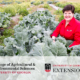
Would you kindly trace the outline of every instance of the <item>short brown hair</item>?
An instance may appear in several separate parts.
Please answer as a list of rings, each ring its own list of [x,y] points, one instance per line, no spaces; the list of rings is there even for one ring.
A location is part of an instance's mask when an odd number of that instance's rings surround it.
[[[64,10],[62,10],[64,14],[65,11],[69,11],[70,10],[73,14],[75,10],[75,7],[73,5],[69,4],[70,5],[66,5],[63,9]]]

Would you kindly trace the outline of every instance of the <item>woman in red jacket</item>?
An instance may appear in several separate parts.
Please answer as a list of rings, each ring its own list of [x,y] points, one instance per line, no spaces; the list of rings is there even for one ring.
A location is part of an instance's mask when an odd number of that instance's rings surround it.
[[[73,5],[67,5],[63,8],[62,12],[63,11],[64,18],[59,24],[56,28],[51,35],[52,38],[55,43],[55,36],[56,38],[59,34],[67,40],[74,40],[73,43],[68,47],[76,46],[74,45],[79,45],[80,43],[80,22],[74,18],[74,11],[75,9]]]

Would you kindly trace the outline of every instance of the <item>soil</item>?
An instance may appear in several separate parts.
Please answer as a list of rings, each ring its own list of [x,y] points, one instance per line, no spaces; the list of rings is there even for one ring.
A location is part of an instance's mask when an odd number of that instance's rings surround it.
[[[18,24],[19,20],[19,17],[21,16],[17,15],[13,17],[11,17],[14,22],[14,25]]]
[[[37,8],[37,11],[44,11],[46,9],[42,8]]]
[[[0,4],[0,7],[3,7],[3,4]]]
[[[4,30],[4,28],[0,27],[0,34],[2,37]]]

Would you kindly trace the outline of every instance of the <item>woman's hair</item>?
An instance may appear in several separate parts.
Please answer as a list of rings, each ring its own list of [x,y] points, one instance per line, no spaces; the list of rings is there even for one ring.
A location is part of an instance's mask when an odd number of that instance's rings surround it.
[[[63,9],[64,10],[62,10],[64,14],[65,11],[69,11],[69,10],[73,13],[74,13],[75,7],[73,5],[69,4],[70,5],[66,5]]]

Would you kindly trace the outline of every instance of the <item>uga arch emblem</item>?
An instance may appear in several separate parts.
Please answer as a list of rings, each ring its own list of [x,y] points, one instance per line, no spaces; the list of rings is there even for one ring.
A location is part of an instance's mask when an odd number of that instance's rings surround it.
[[[46,72],[50,72],[51,70],[51,64],[47,63],[45,65],[45,70]]]

